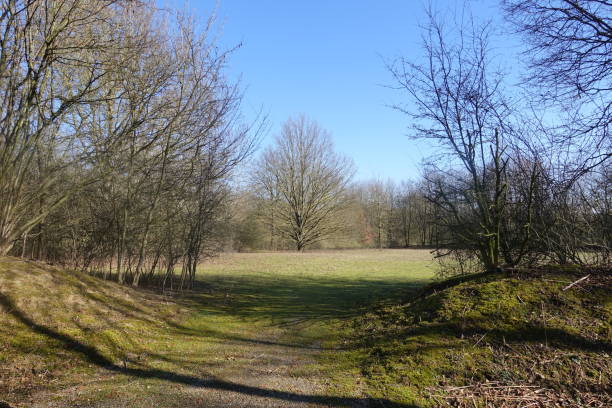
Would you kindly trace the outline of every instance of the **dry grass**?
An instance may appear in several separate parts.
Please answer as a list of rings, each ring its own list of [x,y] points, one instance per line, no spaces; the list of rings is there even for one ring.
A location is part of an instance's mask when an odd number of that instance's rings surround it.
[[[92,360],[105,360],[117,363],[125,358],[126,353],[142,353],[147,348],[146,337],[141,334],[145,329],[148,336],[154,336],[168,327],[174,316],[179,316],[184,309],[178,305],[152,293],[137,291],[109,282],[101,281],[84,274],[72,273],[42,264],[13,258],[0,258],[0,392],[6,399],[19,400],[41,386],[48,387],[63,382],[75,372],[90,368]],[[73,351],[83,345],[81,353]]]

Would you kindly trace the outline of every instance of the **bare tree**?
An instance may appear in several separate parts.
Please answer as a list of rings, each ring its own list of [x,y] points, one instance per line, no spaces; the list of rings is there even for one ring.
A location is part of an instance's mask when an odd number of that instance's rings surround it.
[[[45,1],[6,0],[0,6],[0,27],[2,34],[0,43],[0,254],[6,254],[18,238],[26,234],[72,193],[91,181],[81,178],[60,188],[53,188],[67,166],[88,157],[97,146],[82,141],[63,120],[69,113],[100,98],[98,90],[117,68],[123,66],[132,55],[130,51],[141,47],[141,39],[131,38],[122,55],[128,59],[112,58],[114,34],[128,3],[120,0],[93,1],[89,0]]]
[[[390,241],[391,221],[392,210],[393,204],[394,186],[391,181],[385,183],[381,180],[374,179],[361,185],[360,192],[360,198],[368,223],[374,231],[374,241],[376,247],[380,249],[389,246]]]
[[[536,185],[533,189],[536,198],[534,211],[529,211],[532,227],[532,257],[542,257],[562,263],[581,263],[609,259],[610,248],[605,216],[598,215],[607,201],[608,188],[591,189],[593,185],[600,185],[594,180],[605,180],[612,154],[612,138],[610,132],[612,119],[612,2],[603,0],[502,0],[507,18],[526,42],[527,48],[524,54],[529,68],[524,77],[532,104],[538,104],[545,110],[555,110],[559,113],[554,121],[534,120],[538,140],[531,139],[528,143],[532,163],[538,167],[538,174],[533,174]]]
[[[525,54],[530,69],[525,79],[533,91],[530,96],[539,102],[550,102],[561,107],[561,111],[567,113],[564,123],[556,129],[558,135],[553,142],[563,144],[562,149],[572,149],[572,163],[571,181],[612,157],[612,146],[610,128],[612,121],[612,2],[604,0],[503,0],[502,3],[508,19],[525,39],[528,47]]]
[[[298,252],[328,237],[339,230],[342,226],[337,216],[347,203],[347,195],[345,190],[354,172],[352,161],[334,152],[329,133],[323,129],[315,122],[304,117],[286,121],[274,146],[264,151],[256,166],[254,181],[270,197],[279,197],[275,206],[275,212],[279,231],[293,242]]]
[[[403,182],[398,187],[399,191],[394,202],[394,222],[395,240],[398,246],[407,248],[411,246],[412,239],[413,235],[420,235],[422,229],[426,229],[428,220],[422,210],[425,198],[422,193],[414,183],[410,182]]]
[[[410,97],[409,103],[395,107],[413,118],[414,137],[435,141],[443,150],[442,156],[431,158],[426,177],[428,188],[427,197],[439,211],[438,226],[446,231],[447,242],[441,242],[440,252],[466,249],[474,252],[487,270],[494,270],[504,263],[514,263],[513,259],[502,259],[502,247],[504,240],[503,219],[508,199],[508,184],[507,169],[509,160],[508,141],[511,136],[510,118],[511,112],[503,94],[503,77],[492,68],[490,45],[491,32],[488,24],[477,25],[473,22],[456,28],[456,32],[452,32],[430,11],[424,37],[425,62],[421,64],[401,58],[389,67],[399,89],[405,91]]]
[[[202,27],[195,27],[188,17],[157,9],[152,2],[75,0],[61,1],[15,1],[2,2],[1,27],[15,36],[0,39],[0,90],[4,120],[0,122],[0,255],[13,249],[14,254],[69,264],[83,270],[104,271],[103,276],[138,285],[159,276],[164,284],[173,285],[175,265],[182,263],[180,287],[192,285],[197,265],[202,257],[217,249],[231,171],[254,150],[260,121],[245,125],[239,113],[242,96],[238,85],[227,80],[223,71],[231,51],[220,51],[212,39],[213,17]]]

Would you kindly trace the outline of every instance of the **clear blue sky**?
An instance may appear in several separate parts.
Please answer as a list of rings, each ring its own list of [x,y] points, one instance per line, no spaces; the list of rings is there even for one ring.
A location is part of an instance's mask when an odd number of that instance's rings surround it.
[[[269,115],[270,129],[261,145],[266,146],[278,132],[283,121],[293,115],[304,114],[314,119],[331,132],[337,150],[353,158],[358,169],[356,179],[390,178],[396,181],[418,177],[420,160],[432,152],[426,142],[416,142],[407,138],[409,118],[387,106],[400,101],[403,95],[384,86],[392,83],[383,61],[399,55],[417,58],[421,54],[419,24],[424,21],[424,1],[396,0],[219,0],[217,10],[220,31],[219,44],[227,48],[242,44],[230,60],[227,73],[234,78],[240,77],[245,90],[244,115],[251,118],[261,108]],[[212,0],[191,0],[185,7],[198,18],[205,19],[218,4]],[[498,0],[471,1],[476,14],[496,15]],[[439,0],[432,3],[439,10],[453,9],[462,3],[454,0]],[[180,5],[185,3],[179,0],[159,0],[162,4]]]

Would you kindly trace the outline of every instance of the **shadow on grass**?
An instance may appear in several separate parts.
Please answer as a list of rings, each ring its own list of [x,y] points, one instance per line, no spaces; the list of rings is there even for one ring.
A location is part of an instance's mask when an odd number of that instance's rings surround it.
[[[57,299],[62,299],[68,293],[77,292],[79,296],[95,304],[103,305],[101,309],[89,307],[87,311],[98,323],[94,329],[76,319],[70,321],[85,334],[85,343],[107,346],[113,355],[120,355],[126,347],[137,353],[140,348],[139,341],[132,341],[132,336],[105,311],[109,310],[132,321],[140,321],[170,334],[218,341],[313,350],[323,350],[322,341],[293,336],[291,341],[280,341],[240,335],[209,324],[208,317],[221,316],[256,321],[293,330],[292,326],[300,326],[292,332],[298,333],[309,325],[324,323],[329,320],[357,316],[381,299],[397,299],[400,293],[417,290],[423,284],[417,281],[369,279],[356,280],[321,276],[295,275],[290,277],[265,274],[258,275],[200,276],[193,290],[171,299],[189,309],[188,313],[199,313],[204,319],[199,319],[203,324],[183,324],[174,316],[162,316],[153,310],[138,305],[139,298],[124,298],[123,293],[126,288],[81,273],[43,266],[35,262],[15,260],[27,264],[29,273],[49,274],[53,282],[52,289],[66,288],[66,292],[50,294]],[[57,321],[52,312],[59,306],[36,308],[40,323]],[[155,303],[162,299],[149,289],[136,289],[141,298],[151,297]],[[77,316],[82,312],[76,304],[61,306],[62,310]],[[105,336],[102,329],[107,327],[120,334],[121,346],[113,336]],[[9,279],[19,271],[12,267],[3,272]],[[50,289],[32,281],[37,291],[48,293]],[[32,353],[30,346],[13,345],[25,353]],[[135,288],[128,291],[133,294]],[[54,352],[49,348],[48,353]]]
[[[265,340],[245,337],[232,334],[208,328],[200,328],[196,329],[174,322],[168,321],[166,324],[174,329],[176,334],[183,336],[202,338],[209,338],[235,342],[268,346],[277,346],[289,348],[312,350],[325,350],[326,348],[316,344],[292,343]],[[335,347],[334,350],[343,350],[343,348]]]
[[[286,401],[323,404],[330,406],[377,406],[395,408],[419,408],[413,405],[400,404],[381,399],[361,398],[350,398],[319,395],[308,395],[267,389],[235,383],[214,378],[204,378],[172,372],[165,370],[141,368],[126,368],[116,364],[100,353],[96,348],[83,343],[78,340],[35,322],[18,309],[10,297],[0,292],[0,305],[12,316],[35,332],[43,335],[60,343],[64,349],[81,354],[89,362],[107,370],[139,378],[150,379],[157,379],[190,386],[238,393],[251,396],[268,398]]]
[[[431,324],[394,330],[387,330],[379,334],[366,336],[356,341],[353,346],[372,348],[396,341],[401,341],[405,344],[409,344],[413,336],[419,343],[423,339],[463,339],[467,342],[471,339],[478,338],[480,342],[499,345],[517,342],[523,344],[545,344],[552,348],[568,350],[612,353],[612,344],[608,342],[589,339],[569,332],[560,328],[528,326],[519,327],[512,329],[486,328],[485,323],[491,323],[487,320],[477,321],[473,320],[468,328],[462,327],[461,322],[450,322]],[[422,351],[426,346],[421,344],[418,349]],[[449,347],[446,341],[442,347]],[[479,323],[483,324],[479,328]]]
[[[176,300],[183,305],[205,316],[228,316],[291,330],[295,326],[299,326],[294,333],[310,326],[334,320],[347,319],[361,315],[383,301],[390,304],[406,296],[407,293],[414,293],[424,285],[425,281],[346,279],[329,277],[295,276],[290,277],[265,275],[255,276],[239,276],[208,277],[196,281],[194,289],[181,295]],[[317,350],[322,350],[320,341],[315,344],[307,340],[290,343],[243,337],[220,331],[208,326],[202,327],[194,327],[169,320],[165,322],[180,335],[207,338],[213,338],[253,344]]]
[[[390,302],[396,300],[410,291],[415,291],[423,286],[426,282],[420,281],[361,279],[343,279],[330,277],[298,276],[289,277],[264,275],[256,276],[238,276],[210,277],[197,281],[193,291],[183,296],[183,300],[196,305],[198,309],[210,314],[224,314],[256,320],[269,319],[275,324],[280,326],[353,317],[361,314],[373,304],[384,299]]]
[[[336,319],[345,319],[359,316],[381,302],[394,303],[422,288],[429,280],[379,279],[373,274],[371,279],[355,279],[321,275],[298,274],[287,276],[262,273],[262,274],[203,275],[199,275],[193,290],[177,294],[172,300],[203,316],[228,316],[290,329],[298,325],[300,330],[312,325]],[[83,273],[73,272],[53,268],[52,279],[59,286],[68,283],[78,291],[79,295],[93,302],[102,303],[107,308],[128,318],[155,325],[162,323],[159,315],[151,316],[151,311],[139,306],[136,302],[126,300],[115,292],[123,288]],[[172,317],[162,318],[164,324],[173,328],[174,334],[264,345],[319,350],[321,346],[307,342],[287,343],[245,337],[225,332],[209,325],[194,327],[180,323]],[[32,261],[24,261],[29,265],[29,269],[48,274],[48,268]],[[154,290],[129,288],[145,297],[153,295]],[[112,324],[103,313],[98,313],[95,318]],[[121,330],[116,326],[112,327],[116,330]]]

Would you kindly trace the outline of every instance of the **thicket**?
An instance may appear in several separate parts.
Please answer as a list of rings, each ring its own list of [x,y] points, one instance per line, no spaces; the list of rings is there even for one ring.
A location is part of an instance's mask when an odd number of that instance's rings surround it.
[[[214,44],[214,20],[197,27],[188,17],[158,10],[153,1],[97,0],[41,1],[9,0],[0,5],[0,95],[0,255],[12,254],[66,264],[136,285],[155,278],[165,285],[183,287],[191,283],[201,257],[217,245],[215,232],[223,218],[230,171],[253,150],[256,131],[242,122],[239,113],[241,93],[223,74],[228,55]],[[180,279],[175,282],[174,269],[181,268]]]

